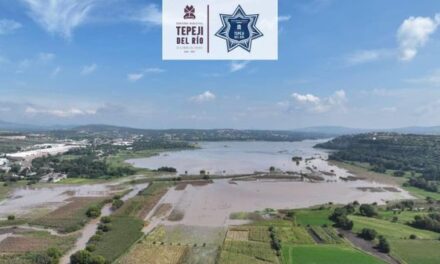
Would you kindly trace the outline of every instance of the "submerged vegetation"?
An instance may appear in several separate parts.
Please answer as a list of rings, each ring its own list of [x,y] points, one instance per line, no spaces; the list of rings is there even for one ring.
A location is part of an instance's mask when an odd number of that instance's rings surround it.
[[[407,185],[416,187],[431,192],[438,192],[440,184],[440,136],[428,135],[409,135],[390,133],[372,133],[358,135],[342,136],[334,139],[328,142],[316,145],[317,147],[337,150],[330,155],[330,160],[356,162],[360,164],[368,164],[370,169],[376,172],[389,174],[398,177],[404,177],[408,178]]]

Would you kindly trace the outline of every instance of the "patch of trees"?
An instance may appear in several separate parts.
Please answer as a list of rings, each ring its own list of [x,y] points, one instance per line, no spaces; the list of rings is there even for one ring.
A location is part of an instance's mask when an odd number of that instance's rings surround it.
[[[135,151],[139,151],[153,149],[187,149],[194,148],[194,145],[190,143],[185,141],[163,140],[136,140],[132,145],[133,150]]]
[[[371,205],[367,204],[362,204],[359,208],[359,213],[363,216],[369,217],[373,217],[377,216],[377,213],[375,207]]]
[[[421,216],[419,215],[415,216],[414,221],[411,222],[411,225],[416,228],[428,230],[440,233],[440,213],[432,213],[427,215]]]
[[[419,177],[413,177],[409,179],[408,184],[415,187],[423,189],[427,191],[433,192],[437,192],[439,183],[438,181],[429,181],[423,178]]]
[[[70,257],[70,263],[73,264],[105,264],[106,262],[105,258],[101,256],[95,255],[94,255],[90,252],[86,250],[81,250],[77,252]]]
[[[45,252],[39,253],[34,256],[33,255],[32,263],[39,264],[55,264],[59,263],[59,260],[62,255],[62,253],[56,248],[50,248]]]
[[[360,237],[364,239],[365,240],[371,241],[375,239],[377,235],[377,232],[373,229],[367,228],[363,228],[359,234],[357,235]]]
[[[391,250],[390,244],[389,243],[385,237],[381,236],[379,236],[379,243],[377,244],[377,248],[380,252],[385,253],[389,253]]]
[[[345,230],[352,230],[353,226],[353,221],[351,221],[348,217],[351,211],[351,207],[338,207],[340,208],[335,208],[333,212],[330,216],[329,219],[333,221],[335,224],[335,226],[341,228]]]
[[[440,181],[440,166],[438,162],[440,158],[440,136],[430,135],[411,135],[391,133],[370,133],[357,135],[342,136],[325,143],[317,145],[317,147],[338,150],[330,155],[330,159],[342,161],[365,162],[371,165],[373,171],[383,173],[389,170],[395,171],[393,174],[400,177],[405,175],[405,172],[410,172],[414,176],[409,182],[410,185],[433,192],[437,192]],[[414,175],[420,175],[418,178]]]
[[[159,172],[163,172],[176,173],[177,171],[177,169],[172,167],[161,167],[156,170]]]
[[[280,256],[281,252],[281,240],[279,239],[274,227],[272,226],[269,227],[269,232],[271,240],[271,247],[276,251],[278,256]]]
[[[37,158],[32,161],[33,170],[34,169],[40,177],[41,176],[51,171],[67,174],[68,177],[75,178],[83,177],[86,178],[119,177],[135,174],[136,170],[129,166],[111,166],[104,160],[100,159],[92,153],[92,154],[65,159],[61,158],[61,156],[52,156]]]

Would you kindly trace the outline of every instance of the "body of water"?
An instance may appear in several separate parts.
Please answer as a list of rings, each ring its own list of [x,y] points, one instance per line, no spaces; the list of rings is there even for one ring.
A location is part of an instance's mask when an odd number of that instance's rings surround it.
[[[204,142],[200,143],[200,149],[174,152],[166,152],[154,157],[127,160],[129,163],[141,168],[156,169],[166,166],[177,168],[179,174],[199,174],[202,169],[213,175],[225,175],[246,174],[253,173],[257,171],[263,172],[267,172],[271,166],[283,171],[308,172],[312,168],[317,171],[329,171],[333,170],[340,176],[347,176],[347,172],[334,166],[330,166],[327,161],[328,154],[325,150],[313,148],[317,144],[327,140],[307,140],[298,142]],[[292,161],[293,156],[299,156],[304,159],[298,165]]]

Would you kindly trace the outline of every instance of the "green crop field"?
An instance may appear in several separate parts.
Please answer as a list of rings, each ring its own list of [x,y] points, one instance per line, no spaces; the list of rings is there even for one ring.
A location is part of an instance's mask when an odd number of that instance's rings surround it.
[[[337,244],[344,243],[344,240],[338,236],[335,230],[331,227],[326,227],[314,226],[310,228],[310,231],[315,233],[314,234],[323,242],[321,243],[330,244]]]
[[[436,240],[393,240],[389,242],[391,242],[392,250],[392,254],[410,264],[435,264],[439,263],[440,257],[440,241]]]
[[[254,257],[236,253],[234,253],[227,251],[222,251],[220,256],[219,263],[220,264],[269,264],[272,262],[262,261],[264,260],[259,260]]]
[[[110,232],[105,232],[102,236],[101,240],[95,243],[97,249],[92,253],[103,256],[109,262],[113,261],[120,256],[129,249],[131,245],[135,242],[141,237],[143,233],[141,231],[143,226],[143,222],[135,218],[129,217],[112,217],[111,228]]]
[[[296,227],[293,226],[289,227],[275,227],[275,230],[279,238],[283,243],[302,244],[314,244],[315,242],[304,227]]]
[[[270,242],[270,238],[268,228],[266,227],[256,226],[254,227],[249,227],[249,240],[253,241],[266,242]]]
[[[283,264],[297,264],[295,263],[304,264],[384,264],[384,262],[372,256],[350,247],[345,246],[327,245],[283,245],[282,252]]]
[[[436,200],[440,200],[440,193],[437,192],[437,193],[426,191],[422,189],[414,187],[408,186],[406,187],[404,187],[402,188],[408,191],[413,195],[418,198],[423,199],[427,198],[425,197],[430,197],[436,199]]]
[[[414,228],[410,226],[403,224],[398,223],[394,223],[384,220],[373,218],[369,218],[358,216],[348,216],[354,223],[353,231],[358,232],[364,228],[371,228],[376,230],[380,234],[390,239],[398,239],[407,238],[412,234],[416,235],[419,239],[438,239],[439,234],[429,231]]]
[[[383,219],[384,220],[390,221],[394,218],[392,217],[397,217],[397,222],[402,224],[406,224],[409,222],[413,221],[415,216],[418,215],[423,215],[427,213],[420,212],[408,211],[404,211],[397,214],[393,214],[395,213],[392,211],[379,211],[379,218]]]
[[[277,257],[275,253],[272,249],[269,243],[264,243],[249,241],[226,241],[223,246],[223,250],[236,254],[246,255],[253,257],[258,260],[261,260],[272,263],[277,263]]]
[[[309,225],[313,226],[332,225],[333,223],[328,219],[330,214],[331,214],[331,210],[329,209],[325,209],[321,210],[317,209],[314,209],[310,210],[296,210],[295,213],[295,220],[297,224],[304,226]]]

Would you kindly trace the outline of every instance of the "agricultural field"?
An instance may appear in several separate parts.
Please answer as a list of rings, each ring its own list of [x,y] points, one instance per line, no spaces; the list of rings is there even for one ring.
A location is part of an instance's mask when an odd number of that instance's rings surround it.
[[[399,258],[407,263],[422,264],[435,264],[439,263],[440,255],[440,241],[436,240],[392,240],[391,243],[393,250],[392,254]]]
[[[221,239],[224,238],[225,233],[223,229],[205,227],[207,228],[180,226],[158,226],[149,234],[140,240],[123,256],[116,263],[125,263],[129,264],[134,263],[156,263],[160,264],[164,263],[177,264],[214,264],[218,253],[218,249],[221,244]]]
[[[278,263],[278,259],[274,251],[271,247],[269,243],[256,242],[250,241],[231,241],[227,240],[223,245],[219,263],[223,264],[236,263],[260,263],[256,261],[261,261],[264,263]],[[252,262],[246,262],[250,260]],[[243,262],[236,262],[241,261]]]
[[[385,262],[351,247],[334,245],[283,245],[282,252],[282,262],[285,264],[292,264],[296,263],[305,264],[380,264],[385,264]]]
[[[368,218],[360,216],[356,216],[350,215],[349,217],[354,223],[353,231],[358,232],[362,230],[362,228],[369,228],[374,229],[380,234],[390,239],[408,239],[412,234],[416,235],[420,239],[429,239],[427,240],[439,239],[440,235],[437,233],[425,230],[417,229],[410,226],[398,223],[394,223],[387,221],[379,219],[373,218]]]
[[[371,228],[388,239],[391,246],[391,255],[397,259],[412,264],[425,264],[437,263],[440,256],[440,242],[439,240],[440,234],[425,230],[417,229],[402,223],[393,223],[389,221],[373,218],[367,218],[359,216],[349,216],[349,218],[353,220],[354,224],[353,232],[358,232],[363,228]],[[413,212],[404,212],[406,218],[410,218]],[[416,240],[409,239],[410,235],[416,235]]]
[[[146,216],[154,207],[172,184],[164,182],[153,182],[145,189],[141,191],[134,197],[126,201],[111,217],[111,222],[107,225],[109,230],[108,230],[96,236],[99,238],[89,242],[89,245],[93,246],[94,249],[93,254],[103,256],[107,261],[111,262],[117,259],[126,252],[127,252],[130,247],[143,236],[142,228],[145,226],[144,219]]]
[[[343,239],[344,238],[339,237],[337,232],[336,232],[334,228],[330,227],[326,227],[314,226],[309,228],[309,233],[313,234],[314,237],[318,240],[317,242],[321,244],[342,244],[347,242]]]
[[[321,208],[323,209],[315,208],[317,209],[301,210],[294,210],[294,217],[296,224],[304,226],[310,225],[311,226],[315,226],[330,225],[334,224],[329,220],[329,215],[331,214],[332,210],[332,208]]]
[[[77,238],[77,235],[56,236],[44,231],[35,231],[15,229],[13,235],[6,238],[0,242],[0,263],[3,264],[20,263],[27,264],[36,263],[35,260],[39,255],[44,255],[47,250],[51,249],[55,249],[62,253],[66,252],[72,246]]]
[[[142,237],[143,233],[141,231],[143,226],[143,222],[141,220],[130,217],[112,217],[112,221],[110,225],[110,231],[103,233],[99,241],[92,243],[95,245],[95,249],[94,254],[102,256],[107,260],[111,262],[116,259],[129,249],[131,245],[135,243],[138,239]]]
[[[129,216],[141,219],[144,219],[147,215],[154,207],[159,201],[162,197],[167,191],[169,187],[173,185],[173,183],[165,182],[152,182],[145,190],[141,191],[138,195],[124,203],[124,205],[115,212],[115,216]]]
[[[149,264],[178,264],[182,263],[189,251],[189,246],[158,245],[152,245],[144,242],[142,243],[137,243],[130,251],[130,253],[122,257],[117,263],[122,264],[145,264],[147,259]]]
[[[293,225],[289,227],[280,226],[276,226],[274,227],[277,234],[282,243],[299,244],[313,244],[315,243],[313,239],[310,235],[305,227],[299,226],[293,226]]]
[[[91,219],[85,214],[90,207],[94,207],[101,208],[109,198],[103,197],[75,197],[68,200],[67,204],[39,218],[30,221],[30,224],[34,225],[47,227],[56,229],[58,231],[64,233],[68,233],[73,232],[78,230],[87,223]]]

